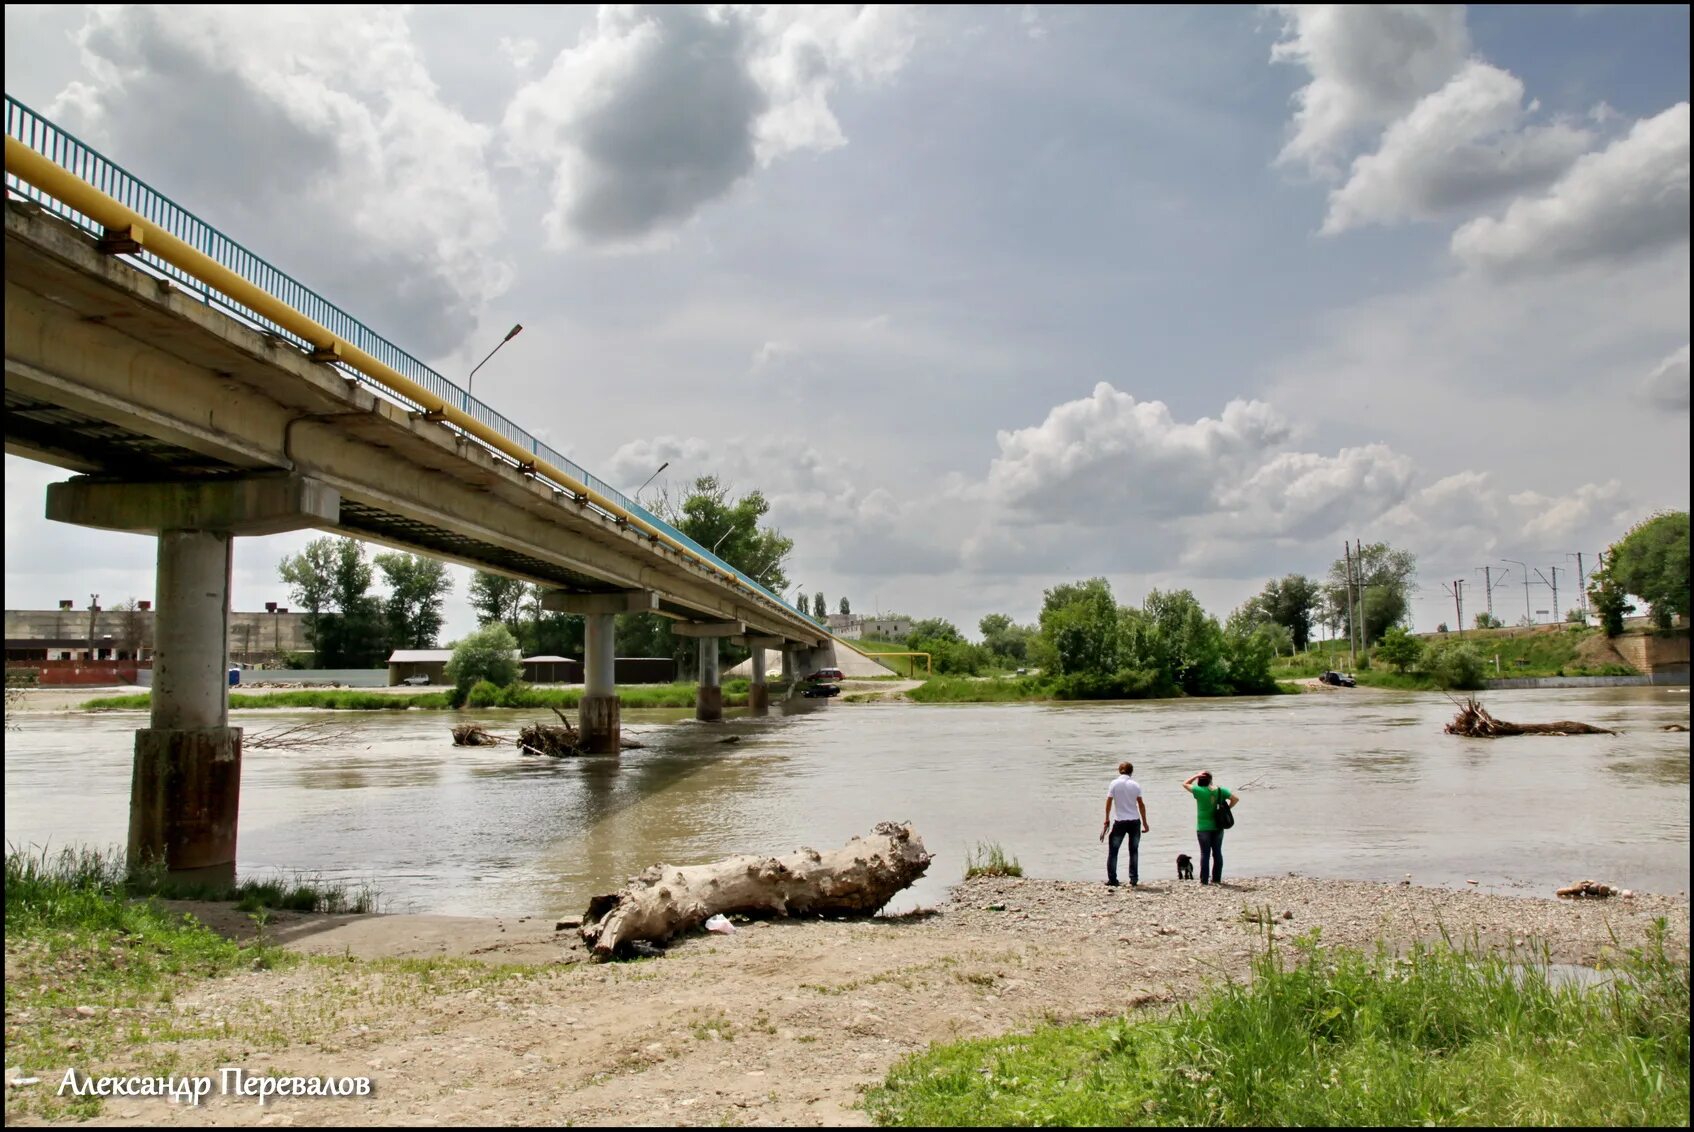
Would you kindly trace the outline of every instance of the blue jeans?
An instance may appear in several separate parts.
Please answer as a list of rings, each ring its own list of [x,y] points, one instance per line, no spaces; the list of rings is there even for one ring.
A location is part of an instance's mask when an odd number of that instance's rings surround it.
[[[1220,883],[1223,862],[1221,849],[1224,834],[1224,830],[1196,830],[1200,852],[1199,879],[1203,884],[1208,882],[1208,864],[1210,865],[1209,878],[1211,883]]]
[[[1138,884],[1138,855],[1141,826],[1139,819],[1114,821],[1110,831],[1108,844],[1109,848],[1107,864],[1108,883],[1118,884],[1117,861],[1120,845],[1128,838],[1128,870],[1129,880],[1132,885]]]

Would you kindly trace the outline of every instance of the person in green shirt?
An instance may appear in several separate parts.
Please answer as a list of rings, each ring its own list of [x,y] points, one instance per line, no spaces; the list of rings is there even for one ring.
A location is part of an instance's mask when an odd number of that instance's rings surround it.
[[[1238,803],[1238,796],[1227,788],[1212,785],[1213,777],[1210,771],[1203,771],[1189,777],[1182,785],[1195,797],[1197,804],[1197,835],[1200,851],[1199,880],[1202,885],[1210,884],[1221,884],[1222,856],[1221,849],[1224,831],[1217,827],[1214,812],[1218,799],[1223,799],[1231,809]]]

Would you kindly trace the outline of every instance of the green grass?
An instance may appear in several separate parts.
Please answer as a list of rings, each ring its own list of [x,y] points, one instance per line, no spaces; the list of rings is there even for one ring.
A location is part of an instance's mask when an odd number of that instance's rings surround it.
[[[1053,694],[1042,678],[1030,676],[1007,679],[995,678],[978,680],[960,677],[936,676],[906,693],[912,700],[924,703],[954,703],[1009,702],[1054,699]]]
[[[865,1100],[876,1123],[904,1125],[1327,1125],[1350,1126],[1485,1125],[1689,1125],[1689,965],[1665,955],[1663,921],[1646,947],[1629,952],[1604,985],[1585,988],[1553,979],[1544,958],[1438,946],[1395,958],[1379,945],[1375,955],[1318,945],[1315,933],[1296,943],[1293,961],[1272,946],[1254,958],[1252,982],[1212,985],[1198,1002],[1163,1017],[1125,1017],[1099,1023],[1044,1027],[1031,1034],[942,1045],[902,1061]]]
[[[1524,677],[1637,675],[1637,670],[1627,664],[1581,665],[1576,654],[1583,642],[1599,634],[1597,629],[1563,625],[1552,628],[1529,629],[1512,627],[1492,630],[1466,629],[1462,641],[1475,647],[1485,662],[1484,679]],[[1391,667],[1375,660],[1369,668],[1356,668],[1350,660],[1345,641],[1315,642],[1310,652],[1275,660],[1271,674],[1281,680],[1311,677],[1330,669],[1353,672],[1362,686],[1426,691],[1438,687],[1432,679],[1420,672],[1396,673]],[[1425,646],[1438,646],[1461,639],[1456,633],[1419,635]]]
[[[65,850],[54,856],[10,850],[5,865],[6,1036],[8,1065],[19,1066],[20,1075],[44,1075],[48,1069],[72,1064],[96,1074],[131,1040],[130,1012],[164,1002],[195,980],[291,962],[293,957],[273,946],[235,944],[202,925],[193,916],[173,913],[149,898],[132,899],[121,856],[84,850]],[[65,1115],[88,1118],[99,1114],[99,1097],[55,1097],[57,1081],[44,1078],[41,1086],[8,1091],[6,1116],[27,1110],[43,1116]],[[146,1049],[132,1073],[170,1073],[176,1064],[176,1054]],[[79,1014],[77,1007],[92,1008],[92,1015]]]
[[[964,880],[979,876],[1021,877],[1024,873],[1016,857],[1007,857],[1002,848],[997,842],[984,843],[978,842],[974,849],[968,852]]]
[[[450,710],[447,692],[397,694],[341,689],[279,691],[271,694],[230,693],[230,709],[297,708],[361,711],[418,709]],[[697,688],[692,681],[661,685],[627,685],[617,689],[623,708],[693,707]],[[576,708],[584,694],[581,688],[539,688],[520,683],[501,689],[497,702],[487,706],[517,708]],[[80,706],[86,711],[146,710],[150,705],[150,693],[90,699]],[[748,681],[738,679],[723,682],[724,706],[746,706]]]

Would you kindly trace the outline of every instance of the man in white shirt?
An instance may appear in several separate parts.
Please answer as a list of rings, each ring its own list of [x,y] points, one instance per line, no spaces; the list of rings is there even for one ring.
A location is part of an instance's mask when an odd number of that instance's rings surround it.
[[[1128,761],[1118,764],[1119,776],[1109,785],[1105,813],[1100,839],[1105,842],[1109,831],[1110,837],[1107,864],[1108,886],[1118,887],[1117,859],[1120,845],[1128,839],[1128,879],[1131,887],[1138,886],[1138,863],[1139,841],[1142,833],[1149,832],[1142,789],[1132,777],[1133,765]]]

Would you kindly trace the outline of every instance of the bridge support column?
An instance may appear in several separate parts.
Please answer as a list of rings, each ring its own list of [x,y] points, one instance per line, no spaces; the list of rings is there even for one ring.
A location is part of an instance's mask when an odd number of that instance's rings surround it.
[[[228,593],[233,538],[226,532],[164,531],[158,537],[157,606],[150,727],[135,733],[127,862],[132,872],[150,863],[162,863],[170,880],[219,887],[233,885],[235,877],[242,731],[228,726]]]
[[[583,749],[592,753],[618,753],[621,748],[621,705],[615,689],[615,615],[608,613],[585,614],[584,695],[579,707],[579,720]]]
[[[749,688],[749,707],[752,715],[767,715],[769,710],[769,690],[766,680],[765,648],[754,645],[751,649],[751,682]]]
[[[720,721],[723,714],[722,689],[719,682],[719,638],[712,636],[701,636],[698,641],[699,670],[696,709],[696,719],[703,721]]]
[[[784,646],[781,652],[781,681],[791,688],[796,680],[794,654],[792,648]]]
[[[150,727],[136,731],[127,850],[130,870],[161,862],[169,879],[212,887],[232,885],[235,879],[242,731],[228,726],[228,645],[229,589],[234,537],[334,525],[339,521],[339,493],[319,481],[289,475],[203,481],[103,482],[80,478],[48,486],[46,516],[58,522],[157,535],[156,616]]]

